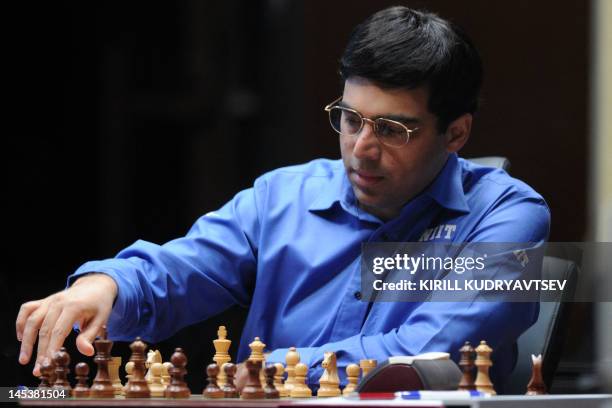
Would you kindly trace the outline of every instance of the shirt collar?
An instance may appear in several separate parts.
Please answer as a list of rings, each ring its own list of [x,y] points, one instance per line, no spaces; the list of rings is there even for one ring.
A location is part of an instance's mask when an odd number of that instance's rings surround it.
[[[456,153],[452,153],[436,178],[425,190],[422,194],[428,195],[430,197],[443,207],[453,210],[464,212],[469,212],[469,207],[466,201],[463,187],[462,174],[462,170]],[[356,198],[343,166],[341,170],[334,173],[334,177],[330,181],[328,188],[324,189],[309,207],[309,211],[321,211],[330,209],[337,202],[341,202],[346,207],[352,207],[356,206]]]
[[[336,202],[341,202],[349,206],[354,206],[356,201],[354,194],[345,170],[343,166],[339,166],[338,171],[335,171],[333,177],[331,178],[327,187],[321,191],[317,198],[313,201],[309,207],[309,211],[321,211],[330,209]]]
[[[456,153],[449,154],[449,156],[443,168],[435,179],[424,192],[433,199],[441,206],[449,209],[468,213],[470,209],[466,200],[463,185],[462,168]]]

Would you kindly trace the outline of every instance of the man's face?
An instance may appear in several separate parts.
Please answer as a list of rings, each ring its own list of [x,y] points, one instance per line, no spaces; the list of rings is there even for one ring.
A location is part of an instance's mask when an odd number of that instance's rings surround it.
[[[443,166],[448,156],[445,136],[437,133],[435,116],[427,110],[428,90],[421,88],[412,90],[400,89],[384,89],[362,78],[349,78],[345,83],[342,104],[357,111],[367,118],[374,119],[381,117],[393,118],[405,117],[404,123],[410,129],[419,128],[410,135],[408,143],[400,147],[390,147],[382,144],[375,135],[371,123],[366,123],[357,135],[340,135],[341,154],[347,174],[361,208],[385,220],[391,219],[398,215],[402,207],[431,183]]]

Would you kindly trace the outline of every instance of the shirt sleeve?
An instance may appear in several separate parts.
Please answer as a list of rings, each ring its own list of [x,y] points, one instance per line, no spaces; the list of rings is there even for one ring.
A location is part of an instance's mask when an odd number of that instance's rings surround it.
[[[256,183],[256,187],[242,191],[219,210],[206,214],[197,220],[186,236],[161,245],[140,240],[120,252],[115,258],[99,261],[87,262],[68,278],[68,286],[84,274],[95,272],[107,274],[117,282],[118,294],[108,322],[109,335],[115,340],[132,341],[137,335],[151,342],[157,342],[170,336],[181,328],[219,313],[234,304],[245,306],[249,305],[255,280],[259,230],[258,207],[255,191],[262,186]]]
[[[471,341],[474,346],[484,339],[495,350],[500,344],[507,347],[499,352],[513,352],[511,346],[521,334],[537,320],[540,304],[536,302],[424,302],[418,305],[402,325],[388,332],[371,335],[360,334],[338,341],[315,347],[298,348],[302,361],[309,366],[309,384],[317,384],[322,372],[320,365],[325,351],[336,351],[341,381],[346,382],[345,369],[348,364],[357,363],[362,359],[375,359],[381,362],[395,355],[415,355],[431,351],[449,351],[453,359],[458,359],[458,351],[465,340]],[[524,243],[542,244],[548,237],[550,221],[550,212],[545,202],[540,198],[519,196],[506,199],[481,222],[470,237],[469,242]],[[267,361],[274,362],[283,362],[288,349],[277,349],[268,356]],[[498,367],[503,372],[509,373],[512,367]]]

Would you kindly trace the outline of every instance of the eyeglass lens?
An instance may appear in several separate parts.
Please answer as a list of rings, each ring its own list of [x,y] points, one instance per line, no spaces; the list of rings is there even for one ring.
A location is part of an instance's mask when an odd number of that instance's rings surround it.
[[[354,112],[338,107],[334,107],[329,111],[331,124],[335,131],[343,134],[352,135],[358,133],[361,129],[363,120],[361,116]],[[379,118],[374,121],[374,131],[378,138],[385,143],[393,145],[401,145],[406,143],[408,135],[405,128],[396,123],[390,121],[383,118]]]

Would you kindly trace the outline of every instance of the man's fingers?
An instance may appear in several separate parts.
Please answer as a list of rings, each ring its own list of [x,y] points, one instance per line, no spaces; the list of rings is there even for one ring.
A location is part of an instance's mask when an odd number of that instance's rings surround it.
[[[32,301],[23,304],[20,309],[16,321],[16,334],[18,341],[22,341],[24,329],[25,329],[26,322],[30,315],[41,305],[41,301]]]
[[[77,337],[76,341],[77,349],[83,354],[88,356],[92,356],[95,350],[92,344],[93,340],[100,334],[102,330],[102,326],[106,323],[105,318],[99,315],[91,321],[86,326]]]
[[[63,345],[65,339],[71,331],[72,326],[76,319],[76,313],[70,309],[64,308],[57,320],[51,332],[48,344],[48,350],[50,354],[56,351]],[[40,363],[42,364],[42,359],[40,359]]]
[[[39,375],[39,368],[43,358],[46,357],[52,357],[48,346],[53,329],[60,314],[60,310],[55,304],[50,305],[38,334],[38,346],[36,362],[34,369],[34,375]]]
[[[37,309],[37,310],[30,314],[25,323],[25,326],[23,330],[19,360],[20,364],[24,365],[28,363],[30,360],[34,344],[35,344],[38,333],[46,314],[46,306],[44,306]]]

